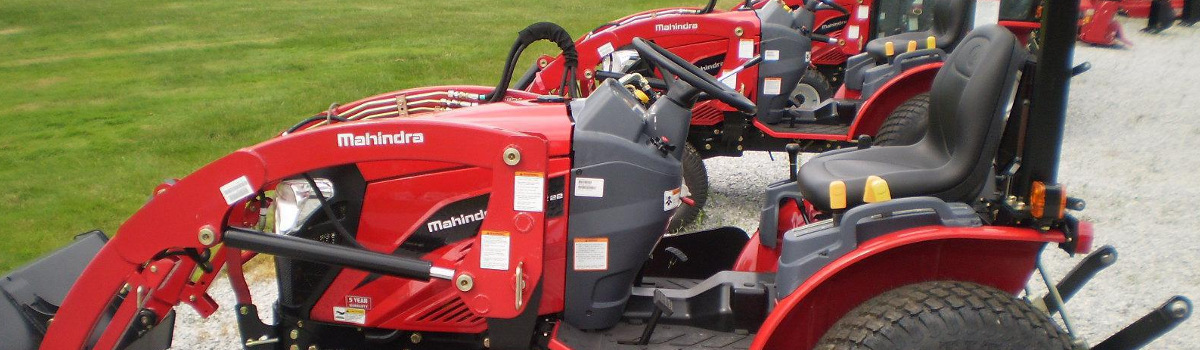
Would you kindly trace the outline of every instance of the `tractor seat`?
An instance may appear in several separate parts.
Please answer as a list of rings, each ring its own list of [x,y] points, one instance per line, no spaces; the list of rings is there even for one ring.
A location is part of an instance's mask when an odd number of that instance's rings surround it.
[[[926,41],[929,36],[934,36],[936,47],[950,53],[972,27],[974,0],[932,0],[933,17],[931,30],[903,33],[875,39],[868,42],[864,50],[878,61],[886,60],[885,47],[886,42],[893,42],[895,55],[906,52],[909,41],[917,41],[919,49],[926,49]]]
[[[904,146],[881,146],[858,150],[840,150],[823,153],[803,164],[798,171],[798,183],[803,197],[821,209],[830,210],[829,186],[832,181],[841,180],[846,183],[847,208],[863,203],[864,186],[869,175],[876,175],[887,181],[893,198],[917,196],[935,196],[947,201],[970,201],[979,194],[986,180],[999,144],[1006,112],[1012,101],[1018,74],[1028,54],[1011,32],[997,25],[988,25],[970,32],[956,50],[949,55],[946,63],[937,73],[930,92],[929,121],[925,136],[915,144]]]

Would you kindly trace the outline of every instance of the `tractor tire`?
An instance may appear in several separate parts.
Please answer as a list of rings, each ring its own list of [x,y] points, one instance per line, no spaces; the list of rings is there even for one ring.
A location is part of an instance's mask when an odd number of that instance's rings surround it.
[[[823,74],[813,69],[807,70],[791,93],[789,100],[791,106],[813,108],[818,105],[823,101],[832,97],[834,91],[830,84]]]
[[[1072,340],[1068,334],[1060,330],[1044,312],[1035,309],[1027,302],[994,288],[970,282],[936,281],[914,284],[894,289],[865,302],[843,317],[825,334],[816,348],[821,350],[848,349],[1073,349]]]
[[[668,232],[674,233],[696,220],[707,202],[709,186],[706,167],[698,151],[689,143],[685,143],[685,149],[681,161],[682,165],[683,185],[690,197],[694,201],[694,205],[681,204],[676,210],[668,225]]]
[[[928,93],[922,93],[907,100],[893,111],[885,120],[877,132],[873,145],[882,146],[896,146],[911,145],[923,138],[928,127],[928,118],[930,98]]]

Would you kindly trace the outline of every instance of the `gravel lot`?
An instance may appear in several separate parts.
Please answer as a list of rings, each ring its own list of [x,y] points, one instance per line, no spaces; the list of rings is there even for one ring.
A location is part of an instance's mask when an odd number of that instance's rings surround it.
[[[1200,264],[1192,259],[1200,258],[1200,215],[1194,214],[1193,200],[1200,197],[1196,172],[1200,166],[1195,150],[1200,149],[1200,119],[1195,114],[1199,107],[1200,70],[1191,66],[1189,57],[1200,57],[1200,28],[1176,27],[1154,37],[1137,31],[1145,22],[1127,20],[1123,23],[1135,47],[1123,49],[1100,48],[1079,44],[1075,54],[1076,62],[1091,61],[1093,70],[1073,80],[1060,175],[1072,196],[1086,199],[1089,207],[1078,215],[1096,225],[1096,247],[1106,244],[1115,246],[1120,254],[1119,262],[1100,274],[1066,306],[1076,330],[1093,345],[1175,294],[1200,298]],[[759,152],[736,158],[722,158],[707,160],[713,193],[701,224],[702,228],[731,225],[751,231],[756,228],[762,188],[767,183],[787,177],[785,156],[776,153],[773,161],[768,154]],[[212,319],[200,319],[189,307],[178,308],[180,315],[175,339],[176,349],[229,349],[238,347],[236,326],[231,308],[233,297],[224,278],[211,290],[220,303],[225,306]],[[1184,349],[1200,347],[1200,321],[1190,320],[1146,349]],[[256,269],[261,272],[253,275],[256,302],[265,309],[275,298],[269,269]],[[1061,276],[1078,261],[1053,248],[1044,257],[1053,276]]]

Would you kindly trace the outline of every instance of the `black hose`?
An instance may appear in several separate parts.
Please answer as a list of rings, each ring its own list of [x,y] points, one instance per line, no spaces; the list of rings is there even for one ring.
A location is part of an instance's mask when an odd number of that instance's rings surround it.
[[[338,116],[317,115],[305,119],[289,128],[285,132],[285,134],[289,134],[299,130],[302,127],[310,123],[320,120],[324,120],[328,119],[333,120],[339,122],[345,122],[349,120]]]
[[[334,227],[337,234],[338,234],[349,243],[355,247],[361,249],[365,248],[360,244],[357,241],[342,224],[313,178],[308,173],[304,173],[302,176],[313,190],[315,195],[319,202],[322,209]]]
[[[701,9],[698,13],[699,14],[705,14],[712,13],[715,7],[717,0],[710,0],[705,7]]]
[[[528,45],[539,40],[547,40],[555,43],[562,51],[565,65],[562,89],[563,92],[569,92],[569,97],[578,97],[578,90],[575,83],[575,71],[578,64],[578,55],[573,41],[569,33],[559,25],[548,22],[537,22],[518,32],[518,37],[510,50],[500,82],[493,91],[485,96],[486,102],[497,102],[502,100],[506,94],[517,62],[521,53]]]

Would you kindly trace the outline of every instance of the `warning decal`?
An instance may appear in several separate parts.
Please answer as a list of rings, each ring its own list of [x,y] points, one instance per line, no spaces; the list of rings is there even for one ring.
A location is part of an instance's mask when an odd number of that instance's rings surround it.
[[[341,307],[334,307],[334,320],[336,321],[359,324],[366,324],[366,313],[365,309]]]
[[[514,196],[513,203],[515,211],[542,212],[545,199],[545,180],[542,173],[536,172],[516,172],[514,183]]]
[[[510,233],[505,231],[495,231],[483,230],[481,234],[480,265],[480,269],[487,269],[507,271],[509,267],[511,240]]]
[[[741,39],[739,42],[738,58],[744,59],[753,58],[755,55],[754,44],[754,40],[750,39]]]
[[[579,271],[602,271],[608,269],[608,238],[576,238],[574,241],[574,270]]]
[[[779,95],[781,91],[782,84],[781,83],[781,78],[775,77],[771,78],[767,78],[763,80],[763,93],[766,95]]]
[[[220,191],[227,205],[231,205],[255,193],[246,176],[241,176],[220,187]]]
[[[681,203],[681,199],[680,197],[681,189],[677,187],[676,189],[664,191],[664,211],[669,211],[679,207]]]
[[[615,51],[613,46],[611,42],[610,43],[606,43],[600,46],[597,50],[598,55],[601,57],[607,56],[608,55]]]

